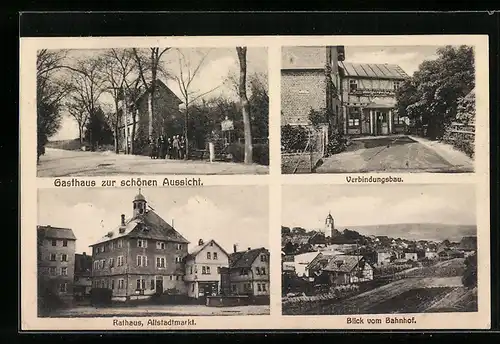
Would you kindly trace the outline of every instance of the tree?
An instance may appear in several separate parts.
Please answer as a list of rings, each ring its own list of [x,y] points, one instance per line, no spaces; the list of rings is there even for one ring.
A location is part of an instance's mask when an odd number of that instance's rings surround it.
[[[465,269],[462,278],[463,285],[467,288],[473,288],[477,286],[477,254],[472,255],[466,258],[464,263],[465,265]]]
[[[78,60],[76,66],[71,68],[73,72],[72,75],[72,80],[73,86],[72,93],[74,98],[75,104],[82,106],[88,115],[88,121],[92,121],[99,108],[99,99],[105,90],[104,81],[105,80],[101,72],[104,65],[104,60],[99,56],[95,57]],[[87,136],[92,149],[94,148],[92,143],[95,142],[92,138],[92,131],[90,131]]]
[[[188,159],[189,155],[189,115],[190,105],[194,103],[195,101],[219,88],[220,85],[200,94],[199,92],[192,89],[192,82],[197,76],[199,72],[210,52],[210,50],[202,55],[200,60],[195,64],[193,64],[192,60],[183,53],[180,49],[176,49],[178,56],[179,72],[174,77],[178,84],[184,102],[185,108],[184,128],[185,148],[186,150],[184,159]]]
[[[267,77],[263,74],[259,73],[254,73],[249,77],[250,91],[251,94],[249,100],[251,111],[252,137],[263,138],[268,138],[269,134],[269,102]]]
[[[427,136],[433,139],[442,137],[445,127],[457,117],[458,100],[465,96],[474,88],[475,78],[474,55],[473,48],[469,46],[463,46],[457,47],[448,46],[438,49],[438,59],[423,62],[410,80],[403,84],[397,94],[398,112],[401,117],[407,116],[419,125],[424,125],[428,127]]]
[[[153,117],[155,106],[154,97],[157,85],[158,75],[159,73],[164,75],[165,77],[169,77],[169,72],[160,63],[163,55],[172,48],[169,47],[165,48],[152,47],[147,50],[140,50],[136,48],[131,49],[136,63],[138,73],[144,87],[148,95],[148,105],[149,125],[148,132],[149,138],[158,133],[154,133],[153,121]],[[163,127],[161,129],[163,132]]]
[[[37,83],[37,164],[40,157],[44,152],[46,144],[49,138],[55,134],[60,128],[62,116],[61,111],[62,100],[69,91],[69,84],[57,76],[57,71],[62,67],[68,51],[62,50],[54,51],[43,49],[37,51],[37,73],[36,77]]]
[[[240,72],[239,93],[244,126],[245,148],[245,155],[244,160],[245,164],[251,164],[253,160],[252,151],[252,138],[250,118],[250,109],[246,89],[247,65],[247,60],[246,55],[247,51],[247,47],[236,47],[238,57],[240,66]]]
[[[94,115],[90,117],[88,122],[86,125],[85,135],[85,139],[89,142],[92,147],[98,147],[104,145],[112,144],[114,140],[114,136],[113,131],[110,127],[106,119],[106,114],[99,105],[94,111]]]
[[[112,128],[114,137],[114,145],[115,153],[119,154],[119,126],[121,122],[128,123],[128,118],[124,118],[128,105],[128,100],[125,96],[126,92],[126,81],[130,76],[134,69],[134,56],[130,50],[124,49],[109,49],[104,56],[104,66],[103,73],[106,92],[110,94],[113,98],[115,108],[113,112],[108,113],[107,120],[110,127]],[[128,154],[128,136],[127,128],[125,128],[125,154]],[[120,101],[122,101],[122,107],[120,110]]]
[[[81,146],[83,145],[84,135],[84,131],[88,122],[89,118],[89,113],[86,108],[84,102],[77,96],[71,96],[69,101],[65,102],[65,107],[69,114],[77,123],[79,134],[79,141]]]

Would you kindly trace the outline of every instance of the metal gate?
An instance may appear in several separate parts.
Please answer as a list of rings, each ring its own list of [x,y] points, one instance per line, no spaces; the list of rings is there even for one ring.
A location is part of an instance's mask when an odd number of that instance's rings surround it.
[[[296,160],[292,172],[294,174],[301,172],[309,173],[313,172],[317,166],[318,162],[325,156],[326,148],[328,141],[328,129],[325,127],[316,128],[314,127],[309,127],[308,139],[306,145],[302,153],[297,154]]]

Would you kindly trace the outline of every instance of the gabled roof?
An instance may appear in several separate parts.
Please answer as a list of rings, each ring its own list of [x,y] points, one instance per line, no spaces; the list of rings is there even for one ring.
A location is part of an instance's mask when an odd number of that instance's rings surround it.
[[[351,272],[359,263],[359,262],[363,260],[363,256],[347,255],[339,255],[341,256],[336,256],[332,258],[324,269],[325,271],[342,272]]]
[[[306,269],[323,269],[328,263],[335,255],[333,254],[321,253],[315,257],[306,267]]]
[[[181,243],[188,243],[190,242],[186,239],[170,225],[151,209],[148,209],[143,215],[139,215],[125,221],[125,227],[118,226],[100,239],[94,244],[89,246],[94,246],[115,239],[125,237],[133,237]],[[121,228],[123,228],[123,232],[119,233]]]
[[[40,237],[54,239],[56,239],[77,240],[77,239],[73,232],[70,228],[55,227],[48,225],[46,226],[37,226],[37,235]]]
[[[245,251],[236,252],[229,255],[229,268],[249,268],[261,253],[265,253],[269,254],[269,251],[265,248],[261,247],[263,248],[253,249]]]
[[[400,66],[393,64],[379,64],[357,63],[339,62],[339,66],[343,69],[345,76],[354,77],[368,78],[391,79],[397,79],[402,80],[409,77]]]
[[[229,256],[229,254],[225,251],[223,247],[219,245],[216,241],[212,239],[211,241],[205,242],[201,245],[198,245],[194,247],[190,250],[188,255],[186,256],[186,260],[191,259],[195,257],[206,247],[211,243],[215,244],[216,246],[220,248],[220,249],[225,255]]]
[[[163,89],[173,100],[179,104],[182,104],[183,102],[164,82],[158,79],[156,79],[156,87]],[[137,102],[143,101],[142,100],[145,96],[146,98],[147,92],[145,92],[138,98]]]

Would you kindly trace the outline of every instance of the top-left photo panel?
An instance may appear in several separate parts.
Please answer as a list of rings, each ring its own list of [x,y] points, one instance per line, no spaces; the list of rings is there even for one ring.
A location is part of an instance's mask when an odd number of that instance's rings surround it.
[[[82,49],[39,49],[36,54],[37,142],[37,177],[51,177],[176,174],[209,175],[260,175],[269,173],[269,123],[268,50],[264,47],[185,48],[181,47]]]

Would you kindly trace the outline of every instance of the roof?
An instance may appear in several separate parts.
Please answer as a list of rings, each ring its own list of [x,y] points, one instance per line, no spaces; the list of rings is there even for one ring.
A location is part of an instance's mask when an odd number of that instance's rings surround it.
[[[120,234],[120,229],[123,226],[118,226],[100,239],[94,244],[89,246],[93,246],[122,237],[136,237],[141,238],[176,242],[179,243],[188,243],[190,242],[186,239],[170,225],[151,209],[148,209],[143,215],[139,215],[125,221],[124,231]]]
[[[368,78],[391,79],[397,79],[402,80],[409,77],[400,66],[393,64],[377,64],[359,63],[355,63],[339,62],[339,66],[344,70],[345,76],[354,77]]]
[[[207,242],[205,242],[201,245],[198,245],[192,248],[189,252],[188,256],[186,256],[186,259],[188,259],[196,257],[205,247],[209,246],[210,243],[213,243],[221,249],[224,254],[228,255],[228,254],[224,249],[223,247],[219,245],[216,241],[212,239]]]
[[[306,269],[322,269],[328,264],[329,260],[335,256],[337,254],[321,253],[315,257],[306,267]]]
[[[326,218],[327,219],[333,220],[333,218],[330,212]]]
[[[296,255],[295,256],[294,261],[297,263],[302,263],[302,264],[306,263],[308,264],[309,263],[315,258],[322,253],[319,252],[317,251],[313,252],[309,252]]]
[[[347,255],[339,255],[341,256],[336,256],[331,259],[323,270],[327,271],[346,272],[351,272],[358,264],[362,259],[363,261],[363,256]]]
[[[73,240],[77,240],[77,239],[72,230],[73,229],[60,227],[55,227],[48,225],[44,226],[37,226],[37,231],[38,235],[44,237],[44,238],[59,239]]]
[[[134,201],[146,201],[145,197],[140,193],[138,194],[134,197]]]
[[[477,237],[475,236],[465,236],[467,237],[463,237],[459,245],[458,249],[465,250],[475,250],[477,247]]]
[[[182,104],[183,102],[164,82],[158,79],[156,79],[155,84],[156,82],[156,86],[162,89],[175,101],[179,104]],[[138,98],[137,102],[140,102],[147,94],[147,92],[145,92]]]
[[[90,274],[92,269],[92,256],[91,256],[84,254],[75,254],[75,271],[74,269],[75,274],[85,275],[86,274]]]
[[[253,249],[245,251],[236,252],[229,255],[229,268],[249,268],[261,253],[269,253],[268,249],[261,247],[263,248]]]

